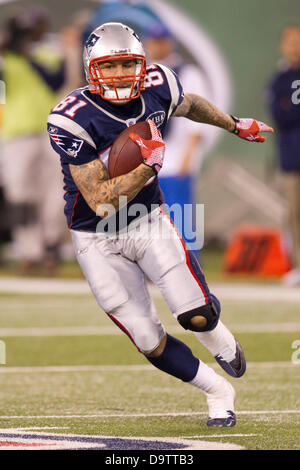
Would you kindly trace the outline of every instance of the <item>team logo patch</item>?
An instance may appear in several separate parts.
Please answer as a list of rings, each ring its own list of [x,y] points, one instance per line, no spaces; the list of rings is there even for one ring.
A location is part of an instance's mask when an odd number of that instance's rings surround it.
[[[235,450],[242,449],[242,447],[234,444],[174,438],[158,437],[153,438],[145,437],[130,437],[92,436],[84,435],[64,434],[23,431],[22,432],[9,429],[5,432],[3,428],[0,433],[0,450],[89,450],[168,450]]]
[[[50,137],[56,144],[59,147],[66,153],[70,156],[76,158],[76,157],[82,146],[84,141],[76,138],[69,137],[65,135],[60,134],[51,132],[52,128],[49,128],[49,135]]]
[[[91,34],[86,42],[86,48],[88,55],[90,54],[91,50],[96,43],[100,37],[94,34]]]
[[[163,123],[166,115],[165,111],[161,110],[151,114],[147,117],[147,119],[151,119],[156,125],[158,127],[160,127]]]

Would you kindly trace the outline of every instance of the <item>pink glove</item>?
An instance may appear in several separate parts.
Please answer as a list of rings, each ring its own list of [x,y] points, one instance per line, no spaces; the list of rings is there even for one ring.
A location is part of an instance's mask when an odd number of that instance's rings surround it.
[[[130,138],[139,146],[144,160],[144,164],[151,167],[157,175],[162,167],[164,157],[165,149],[165,143],[164,143],[160,132],[152,120],[148,119],[147,122],[149,123],[151,132],[152,138],[151,140],[146,140],[141,137],[137,134],[133,132],[129,134]]]
[[[235,123],[235,127],[232,132],[241,138],[248,141],[259,142],[265,142],[266,137],[257,134],[260,132],[274,132],[274,129],[262,122],[254,119],[248,118],[238,118],[234,116],[231,116]]]

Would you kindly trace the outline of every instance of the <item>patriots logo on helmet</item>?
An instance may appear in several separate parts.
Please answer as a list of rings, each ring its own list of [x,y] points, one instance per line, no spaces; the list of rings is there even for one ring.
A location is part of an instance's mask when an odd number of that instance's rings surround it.
[[[140,42],[141,42],[139,36],[135,33],[137,32],[133,31],[133,36]]]
[[[89,37],[87,41],[86,42],[86,49],[88,54],[90,54],[90,52],[94,45],[95,45],[99,38],[100,37],[93,33],[89,36]]]
[[[69,137],[68,136],[49,132],[49,135],[52,140],[65,152],[70,156],[76,158],[77,155],[81,148],[83,144],[83,140],[78,139]]]

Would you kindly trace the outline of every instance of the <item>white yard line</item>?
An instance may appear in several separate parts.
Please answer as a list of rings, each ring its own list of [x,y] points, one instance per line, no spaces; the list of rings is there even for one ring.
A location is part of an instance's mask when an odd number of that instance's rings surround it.
[[[144,365],[100,365],[90,366],[86,365],[78,366],[36,366],[30,367],[10,367],[0,366],[0,373],[32,373],[39,372],[37,373],[46,372],[94,372],[106,372],[115,371],[119,372],[122,371],[126,372],[130,371],[134,372],[145,371],[152,371],[157,370],[154,366],[146,364]]]
[[[70,427],[60,426],[44,426],[40,427],[36,426],[28,426],[28,427],[8,428],[0,428],[0,433],[9,432],[13,432],[39,430],[49,430],[66,429],[70,429]]]
[[[295,332],[300,331],[300,321],[298,322],[271,323],[267,323],[247,324],[248,323],[240,324],[232,324],[231,331],[235,333],[262,333],[291,332]],[[300,311],[300,304],[299,306],[299,313]]]
[[[123,335],[122,331],[114,325],[109,326],[84,326],[48,327],[18,327],[0,328],[0,338],[11,337],[43,337],[66,336],[90,336]],[[286,332],[293,332],[300,331],[300,323],[292,322],[284,322],[286,323],[246,324],[234,324],[231,329],[235,333],[263,333]],[[169,334],[188,334],[191,332],[184,330],[180,325],[170,325],[164,324]]]
[[[280,284],[263,284],[237,283],[235,284],[219,283],[209,285],[211,291],[222,300],[247,301],[267,301],[265,302],[274,301],[294,302],[296,303],[300,301],[300,288],[287,287]]]
[[[0,277],[0,292],[27,294],[87,294],[91,293],[88,283],[84,280],[79,279],[77,280],[44,278],[42,279],[34,279],[13,277],[3,278]]]
[[[143,364],[139,365],[85,365],[63,366],[31,366],[9,367],[2,365],[0,367],[0,374],[3,373],[40,373],[59,372],[63,373],[70,372],[134,372],[147,371],[158,372],[157,368],[149,364]],[[295,368],[296,371],[297,365],[287,361],[277,362],[248,362],[247,365],[248,368],[262,369],[267,368]],[[218,363],[214,362],[209,364],[209,366],[214,368],[219,368]]]
[[[62,327],[26,327],[0,328],[0,338],[9,337],[13,337],[50,336],[80,336],[103,335],[117,335],[122,334],[122,331],[114,325],[110,326],[105,326],[101,327],[97,326],[93,327],[94,326]]]
[[[21,431],[43,430],[51,430],[66,429],[70,429],[70,427],[56,426],[44,426],[40,427],[36,426],[27,426],[29,427],[7,428],[0,428],[0,433],[10,432],[14,432],[15,433]],[[179,439],[187,439],[206,438],[206,437],[210,438],[219,437],[217,438],[228,437],[246,437],[259,436],[262,434],[212,434],[210,435],[206,435],[184,436],[180,436]]]
[[[247,437],[260,436],[263,434],[253,434],[249,433],[251,434],[214,434],[204,435],[186,436],[182,436],[182,438],[189,439],[203,438],[203,437],[207,438],[211,438],[234,437]],[[15,429],[14,427],[13,429]],[[17,429],[19,429],[18,427]],[[26,429],[25,427],[24,429]],[[0,430],[1,432],[1,428]]]
[[[278,284],[262,284],[240,283],[213,283],[209,285],[211,291],[224,300],[232,300],[279,301],[296,302],[300,302],[300,290],[296,288],[288,287]],[[92,294],[86,280],[80,279],[73,280],[67,279],[49,279],[45,278],[41,279],[30,279],[14,277],[0,277],[0,292],[14,293],[35,294]],[[149,284],[149,291],[155,296],[160,296],[160,292],[156,286]]]
[[[71,415],[9,415],[0,415],[0,419],[83,419],[106,418],[138,418],[161,417],[169,417],[192,416],[196,416],[207,415],[207,410],[202,412],[183,412],[149,413],[135,413],[105,414],[97,413],[99,414]],[[300,410],[261,410],[241,411],[237,410],[236,413],[239,415],[263,415],[286,414],[300,414]]]

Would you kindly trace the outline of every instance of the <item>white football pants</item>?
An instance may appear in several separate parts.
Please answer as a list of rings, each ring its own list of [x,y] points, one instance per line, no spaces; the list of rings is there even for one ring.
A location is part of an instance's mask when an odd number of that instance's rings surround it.
[[[165,330],[159,319],[153,302],[149,294],[145,280],[146,275],[159,288],[170,310],[176,318],[180,314],[205,304],[209,301],[209,292],[202,272],[195,272],[195,266],[192,266],[184,243],[174,227],[169,217],[158,208],[142,219],[135,228],[120,236],[107,238],[103,233],[95,233],[71,230],[76,256],[83,272],[99,305],[111,318],[131,339],[141,352],[148,354],[157,347],[165,334]]]

